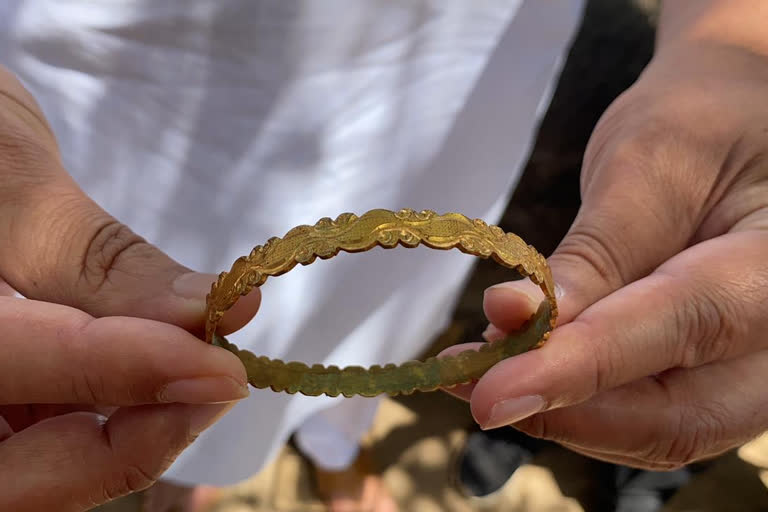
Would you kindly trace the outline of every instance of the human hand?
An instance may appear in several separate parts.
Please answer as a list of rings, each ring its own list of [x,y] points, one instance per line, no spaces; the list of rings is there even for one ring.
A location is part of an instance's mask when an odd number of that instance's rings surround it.
[[[204,319],[204,298],[215,276],[191,272],[131,232],[88,199],[62,167],[54,138],[35,102],[11,74],[0,68],[0,353],[0,510],[33,511],[45,510],[79,511],[149,486],[190,442],[231,407],[233,402],[247,395],[245,368],[233,354],[200,341],[189,332],[201,332]],[[224,331],[233,331],[246,323],[259,307],[257,292],[237,304],[225,320]],[[30,300],[15,298],[4,280]]]
[[[484,429],[510,425],[534,436],[553,440],[584,454],[608,461],[652,469],[669,469],[723,452],[746,441],[768,428],[768,395],[764,392],[768,373],[768,95],[768,58],[730,46],[702,43],[696,46],[674,45],[656,56],[638,81],[607,110],[594,132],[586,152],[582,174],[582,207],[571,229],[549,261],[560,290],[560,320],[544,347],[499,363],[476,384],[454,389],[454,394],[470,401],[474,417]],[[484,307],[491,324],[485,339],[494,339],[519,326],[540,300],[533,287],[518,281],[494,286],[486,291]],[[450,348],[452,354],[471,345]]]

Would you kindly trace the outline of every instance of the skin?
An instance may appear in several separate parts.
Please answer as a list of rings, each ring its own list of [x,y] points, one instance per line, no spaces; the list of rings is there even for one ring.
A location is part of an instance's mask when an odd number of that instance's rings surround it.
[[[666,2],[655,56],[638,81],[607,110],[592,135],[583,164],[581,184],[583,204],[574,224],[549,261],[560,290],[561,320],[544,348],[498,363],[475,384],[454,392],[470,402],[474,417],[484,429],[510,425],[534,436],[554,440],[574,450],[599,459],[643,468],[670,469],[718,454],[746,442],[768,428],[768,396],[764,393],[768,362],[768,128],[768,6],[764,1]],[[491,326],[485,336],[491,340],[516,327],[540,299],[525,283],[504,283],[486,290],[484,307]]]
[[[215,276],[194,273],[163,254],[103,211],[81,191],[62,166],[55,139],[32,97],[8,71],[0,69],[0,317],[2,354],[0,358],[0,510],[29,511],[49,510],[80,511],[149,486],[197,435],[248,394],[244,366],[229,352],[205,343],[192,334],[203,332],[205,295]],[[227,315],[225,329],[231,331],[243,326],[257,311],[260,296],[257,292],[242,301]],[[12,296],[16,289],[29,301]]]

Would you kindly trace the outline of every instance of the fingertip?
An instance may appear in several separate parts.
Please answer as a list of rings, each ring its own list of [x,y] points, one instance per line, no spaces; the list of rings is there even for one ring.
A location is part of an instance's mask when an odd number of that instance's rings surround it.
[[[466,351],[476,351],[485,344],[480,342],[473,342],[469,343],[466,343],[454,345],[447,348],[440,352],[436,357],[439,358],[455,356]],[[468,402],[472,394],[476,382],[471,382],[464,384],[460,384],[449,388],[444,386],[441,390],[455,397]]]
[[[254,318],[259,309],[261,301],[261,293],[259,289],[255,288],[247,295],[240,298],[225,314],[219,327],[219,331],[222,335],[226,335],[236,331],[242,328]]]
[[[173,292],[184,300],[188,308],[197,319],[196,323],[203,321],[206,307],[206,297],[210,293],[212,285],[217,280],[218,276],[214,274],[188,272],[177,277],[173,283]],[[259,309],[261,301],[261,291],[255,287],[250,293],[240,298],[225,314],[217,330],[224,336],[242,328],[255,316]],[[197,333],[197,328],[192,330]]]
[[[244,386],[247,386],[247,371],[242,361],[233,353],[221,347],[209,344],[205,344],[205,350],[211,351],[213,360],[210,363],[210,368],[219,370],[215,374],[229,376],[236,382]]]
[[[440,352],[436,357],[441,358],[455,356],[466,351],[477,351],[486,343],[476,342],[472,342],[470,343],[466,343],[454,345],[447,348]],[[475,386],[475,382],[469,382],[471,383],[461,384],[449,388],[447,387],[441,388],[441,390],[455,397],[468,402],[469,401]]]
[[[490,323],[482,334],[483,339],[487,342],[493,342],[498,341],[503,339],[508,335],[504,331]]]
[[[493,409],[495,405],[517,397],[542,394],[541,369],[546,361],[541,359],[543,349],[539,349],[506,359],[498,363],[486,372],[477,383],[471,397],[471,411],[477,423],[482,426],[490,424]]]
[[[544,297],[540,289],[533,283],[527,280],[500,283],[485,290],[483,304],[485,314],[490,323],[503,332],[508,332],[518,329],[533,314]]]
[[[453,345],[445,349],[439,353],[436,357],[439,358],[454,356],[458,355],[460,353],[471,350],[476,351],[485,344],[484,343],[478,342],[471,342],[469,343],[465,343]]]

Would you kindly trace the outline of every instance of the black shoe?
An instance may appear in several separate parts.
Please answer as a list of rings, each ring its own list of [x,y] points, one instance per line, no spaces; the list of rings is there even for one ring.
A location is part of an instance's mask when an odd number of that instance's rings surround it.
[[[665,502],[690,480],[692,474],[690,468],[683,468],[673,471],[663,472],[640,470],[623,466],[615,466],[616,482],[616,512],[657,512],[662,508]]]
[[[469,435],[467,441],[458,461],[458,486],[465,495],[475,497],[483,497],[491,495],[501,489],[518,468],[531,460],[533,456],[546,442],[535,439],[511,428],[502,428],[486,431],[472,431]]]

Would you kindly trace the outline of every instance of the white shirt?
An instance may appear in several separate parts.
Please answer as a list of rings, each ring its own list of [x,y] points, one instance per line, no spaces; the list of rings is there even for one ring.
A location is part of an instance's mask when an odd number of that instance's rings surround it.
[[[271,236],[281,236],[292,227],[349,211],[360,214],[372,208],[453,210],[496,223],[517,181],[564,55],[581,14],[582,0],[547,2],[536,0],[177,0],[6,0],[0,8],[0,62],[16,72],[40,103],[59,139],[65,165],[86,192],[109,212],[183,264],[200,271],[219,272]],[[473,258],[461,254],[399,249],[341,256],[294,271],[265,284],[261,312],[232,341],[259,354],[310,363],[367,365],[401,361],[415,356],[445,324]],[[184,483],[230,484],[254,474],[306,417],[335,400],[256,391],[177,459],[167,476]]]

